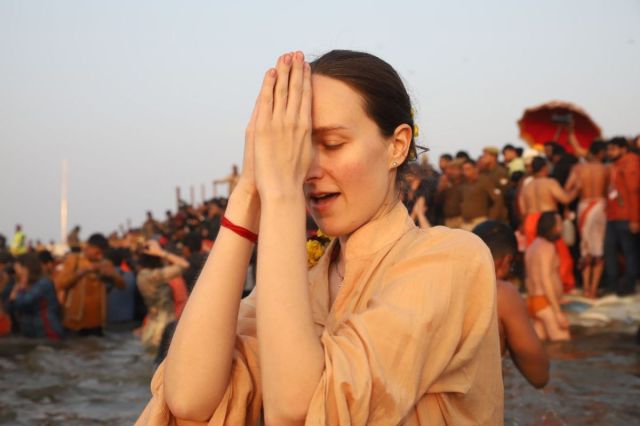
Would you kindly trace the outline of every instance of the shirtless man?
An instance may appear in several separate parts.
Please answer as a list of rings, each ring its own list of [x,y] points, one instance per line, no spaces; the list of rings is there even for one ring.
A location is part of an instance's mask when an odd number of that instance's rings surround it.
[[[519,199],[519,204],[520,210],[524,217],[525,229],[528,245],[532,242],[535,237],[535,223],[530,222],[537,222],[537,216],[544,211],[558,211],[558,203],[568,204],[576,197],[578,189],[577,186],[567,193],[560,185],[557,180],[549,177],[549,167],[547,161],[542,157],[535,157],[532,161],[532,167],[533,179],[523,185]]]
[[[513,259],[517,252],[517,243],[514,233],[508,225],[495,221],[488,220],[478,225],[473,230],[487,245],[492,253],[497,281],[497,306],[499,321],[499,331],[501,346],[501,352],[504,356],[507,348],[515,365],[531,385],[537,388],[543,388],[549,380],[549,360],[528,316],[526,307],[517,289],[510,283],[506,281],[510,271]]]
[[[589,162],[580,164],[574,167],[565,186],[566,191],[571,191],[578,186],[580,202],[578,206],[578,228],[581,238],[581,256],[584,297],[597,298],[597,291],[604,267],[604,242],[607,218],[606,217],[606,193],[608,186],[609,168],[603,163],[603,159],[606,155],[606,143],[596,140],[589,149]]]
[[[556,253],[555,242],[560,238],[562,229],[562,222],[559,214],[553,211],[547,211],[541,215],[537,225],[537,236],[533,243],[526,249],[525,258],[526,277],[525,281],[528,293],[527,304],[530,316],[534,319],[534,327],[540,339],[553,341],[570,339],[569,326],[567,319],[560,307],[560,301],[562,296],[563,288],[558,270],[559,260]]]
[[[558,203],[568,204],[577,196],[578,187],[574,188],[571,192],[567,193],[555,179],[548,177],[549,169],[547,161],[541,157],[535,157],[532,161],[532,168],[533,178],[523,185],[519,199],[519,206],[523,216],[523,229],[527,246],[531,244],[537,235],[537,223],[543,211],[558,211]],[[557,255],[560,259],[559,267],[561,279],[567,292],[575,286],[575,278],[573,272],[573,259],[567,246],[561,238],[555,241]]]

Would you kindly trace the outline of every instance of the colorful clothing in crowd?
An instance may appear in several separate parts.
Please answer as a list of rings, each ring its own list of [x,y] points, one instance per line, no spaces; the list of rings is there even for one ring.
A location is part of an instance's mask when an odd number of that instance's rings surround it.
[[[95,272],[89,273],[76,280],[74,278],[79,270],[91,268],[93,263],[80,253],[70,253],[65,260],[62,269],[55,278],[56,289],[65,291],[63,322],[64,327],[76,331],[100,328],[104,325],[106,318],[107,296],[106,286],[111,284]]]
[[[19,291],[15,299],[9,304],[9,308],[13,313],[18,322],[18,326],[21,334],[28,337],[43,338],[54,340],[58,340],[62,338],[63,334],[63,328],[60,319],[60,307],[57,300],[54,285],[50,279],[43,277],[38,280],[23,290]]]
[[[144,268],[139,271],[137,277],[137,285],[148,311],[141,337],[142,345],[149,351],[153,351],[159,346],[163,332],[167,324],[175,320],[176,316],[174,298],[174,291],[169,282],[175,278],[179,277],[183,269],[176,265],[170,265],[159,268]],[[184,282],[182,279],[182,284],[184,287]],[[186,287],[184,292],[186,295]]]

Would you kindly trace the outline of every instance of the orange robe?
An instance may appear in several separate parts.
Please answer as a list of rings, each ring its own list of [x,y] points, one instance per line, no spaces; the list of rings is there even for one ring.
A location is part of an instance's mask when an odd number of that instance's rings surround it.
[[[388,215],[363,226],[350,237],[345,247],[346,271],[344,284],[331,308],[329,304],[328,274],[332,244],[309,273],[310,303],[318,337],[325,352],[325,368],[309,406],[306,425],[387,425],[396,424],[419,425],[494,425],[503,423],[503,390],[496,304],[496,285],[492,258],[485,244],[472,233],[440,227],[423,230],[416,227],[402,204],[398,204]],[[182,421],[173,416],[164,398],[164,364],[160,365],[151,382],[152,398],[138,420],[136,425],[198,424],[221,425],[256,425],[262,406],[259,357],[256,330],[255,292],[241,302],[233,365],[227,390],[209,421],[201,423]]]

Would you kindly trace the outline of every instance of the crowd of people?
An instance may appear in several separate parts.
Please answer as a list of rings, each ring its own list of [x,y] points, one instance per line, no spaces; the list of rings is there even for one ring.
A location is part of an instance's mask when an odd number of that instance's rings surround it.
[[[438,225],[472,231],[484,240],[493,253],[498,287],[498,305],[502,353],[508,350],[531,384],[542,387],[548,379],[548,362],[539,340],[569,339],[568,321],[562,311],[563,294],[579,290],[590,299],[611,291],[623,296],[634,293],[638,277],[640,201],[640,164],[638,141],[617,137],[607,141],[595,141],[580,157],[568,153],[558,142],[547,142],[541,151],[505,145],[502,149],[486,147],[479,158],[473,159],[464,151],[439,156],[437,171],[423,155],[422,162],[413,164],[403,187],[403,201],[415,223],[423,229]],[[147,350],[158,353],[158,362],[163,358],[176,323],[218,233],[228,199],[216,197],[196,207],[182,201],[176,212],[167,211],[164,220],[156,220],[149,211],[143,225],[123,233],[93,234],[83,242],[78,225],[67,235],[68,252],[57,257],[55,247],[30,242],[19,224],[9,244],[0,235],[0,335],[15,334],[57,340],[67,336],[102,335],[106,324],[125,324],[133,327]],[[255,281],[255,252],[246,278],[245,295],[251,291]],[[307,219],[308,237],[318,240],[317,229],[312,219]],[[233,180],[225,181],[232,191]]]
[[[638,138],[630,140],[620,136],[607,141],[594,141],[588,150],[580,150],[580,156],[571,155],[559,144],[553,141],[544,144],[543,153],[530,149],[525,151],[508,144],[501,149],[487,146],[478,160],[472,160],[463,150],[455,155],[443,154],[439,160],[440,174],[428,167],[417,167],[409,184],[405,202],[417,224],[424,227],[441,224],[450,227],[472,230],[487,219],[508,224],[517,238],[518,246],[510,279],[516,283],[526,283],[527,305],[539,336],[556,340],[569,338],[568,323],[561,309],[562,295],[571,291],[578,285],[585,297],[594,298],[605,293],[613,293],[623,296],[635,293],[640,255],[640,158],[638,154]]]

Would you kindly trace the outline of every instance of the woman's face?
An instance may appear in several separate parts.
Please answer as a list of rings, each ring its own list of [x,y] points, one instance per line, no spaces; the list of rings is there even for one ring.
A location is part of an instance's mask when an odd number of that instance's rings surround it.
[[[350,234],[369,221],[382,215],[391,208],[396,199],[395,184],[396,168],[391,164],[395,161],[402,164],[396,157],[397,144],[392,143],[397,137],[384,137],[376,123],[365,114],[362,97],[346,84],[326,76],[314,75],[312,79],[313,98],[312,111],[313,139],[313,158],[304,186],[307,207],[320,229],[331,236],[344,236]]]

